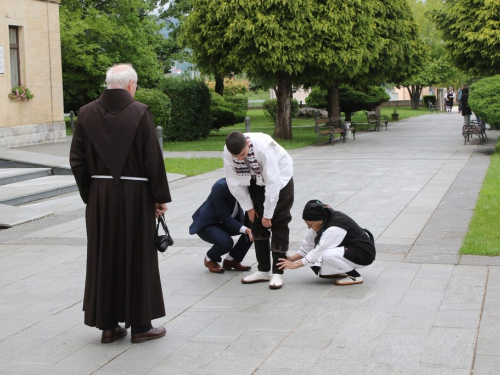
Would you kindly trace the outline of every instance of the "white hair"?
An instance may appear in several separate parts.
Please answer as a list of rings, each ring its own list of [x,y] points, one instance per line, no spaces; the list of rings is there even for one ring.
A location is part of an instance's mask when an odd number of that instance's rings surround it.
[[[108,89],[127,89],[128,86],[131,80],[136,83],[138,79],[137,74],[131,64],[117,64],[107,69],[106,75],[106,84]]]

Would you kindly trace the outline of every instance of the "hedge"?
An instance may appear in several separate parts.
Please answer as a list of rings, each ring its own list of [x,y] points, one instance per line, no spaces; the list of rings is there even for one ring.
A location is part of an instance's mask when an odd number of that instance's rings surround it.
[[[135,100],[140,102],[149,106],[155,125],[156,126],[161,126],[163,129],[163,133],[164,141],[166,138],[166,133],[167,129],[171,126],[171,103],[169,97],[161,91],[157,89],[142,89],[135,92]]]
[[[170,141],[186,141],[195,140],[199,138],[207,138],[210,132],[212,121],[210,106],[211,102],[211,94],[206,84],[202,80],[181,78],[165,78],[160,84],[161,90],[170,98],[171,104],[171,123],[167,128],[165,138]]]
[[[434,105],[435,105],[437,100],[436,95],[424,95],[423,98],[423,102],[425,107],[428,108],[429,106],[429,102],[431,102],[433,106]]]
[[[487,123],[492,127],[500,131],[500,75],[495,75],[495,76],[484,78],[478,81],[470,86],[469,105],[472,110],[476,115],[480,116],[481,120]]]

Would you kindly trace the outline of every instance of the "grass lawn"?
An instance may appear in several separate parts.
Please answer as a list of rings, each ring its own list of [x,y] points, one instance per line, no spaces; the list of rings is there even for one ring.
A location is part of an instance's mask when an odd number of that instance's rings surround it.
[[[270,99],[270,93],[268,90],[262,91],[264,90],[260,90],[256,92],[250,92],[248,95],[249,100],[266,100]]]
[[[167,172],[181,174],[189,176],[193,176],[211,171],[216,169],[223,168],[223,163],[222,158],[168,158],[163,160],[167,171]]]
[[[469,225],[469,229],[465,237],[464,242],[460,250],[461,254],[473,255],[500,256],[500,234],[498,221],[500,217],[500,140],[497,144],[497,152],[492,155],[490,165],[485,177],[476,205],[473,216]]]
[[[225,139],[228,133],[236,130],[245,132],[245,124],[241,123],[233,126],[223,128],[218,132],[212,131],[207,139],[203,139],[192,141],[164,142],[164,148],[167,151],[223,151]],[[314,119],[292,119],[293,135],[293,140],[278,142],[286,149],[291,149],[298,148],[318,143],[318,138],[314,130]],[[246,116],[250,117],[251,132],[261,132],[272,135],[274,131],[274,122],[265,116],[262,109],[249,109]],[[398,107],[399,118],[402,119],[429,113],[428,110],[422,107],[417,110],[413,110],[408,107]],[[352,121],[357,122],[366,122],[366,115],[361,111],[352,117]],[[390,122],[393,109],[389,107],[381,107],[381,114],[388,116]],[[359,126],[358,130],[364,130],[363,126]]]

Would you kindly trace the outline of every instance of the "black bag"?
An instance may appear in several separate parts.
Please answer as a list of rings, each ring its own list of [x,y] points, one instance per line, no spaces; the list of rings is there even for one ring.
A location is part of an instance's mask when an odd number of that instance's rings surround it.
[[[167,250],[168,246],[170,246],[174,244],[174,242],[170,235],[166,224],[162,214],[162,216],[158,217],[158,219],[154,240],[155,246],[159,252],[164,252]],[[160,222],[165,233],[164,235],[159,235],[158,230],[159,230]]]

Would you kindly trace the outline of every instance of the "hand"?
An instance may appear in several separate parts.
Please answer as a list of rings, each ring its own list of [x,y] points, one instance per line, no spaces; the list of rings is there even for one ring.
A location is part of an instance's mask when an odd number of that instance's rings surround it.
[[[279,258],[279,262],[277,263],[278,267],[280,270],[291,269],[295,269],[301,267],[302,265],[301,263],[293,262],[287,259],[283,258]]]
[[[165,203],[155,203],[155,218],[157,218],[164,214],[168,209],[167,204]]]
[[[272,226],[272,222],[271,219],[263,218],[262,219],[262,225],[267,228],[270,228]]]
[[[248,227],[245,231],[245,233],[249,236],[249,240],[252,242],[254,242],[254,240],[251,229],[249,228]]]
[[[255,214],[255,209],[251,208],[253,209],[248,210],[247,212],[250,222],[252,222],[253,223],[255,219],[256,213]]]

